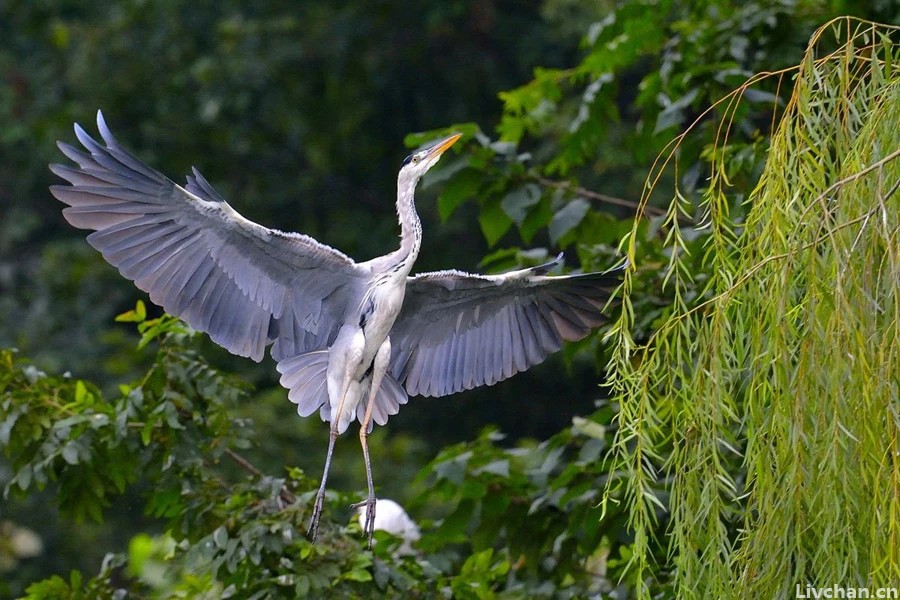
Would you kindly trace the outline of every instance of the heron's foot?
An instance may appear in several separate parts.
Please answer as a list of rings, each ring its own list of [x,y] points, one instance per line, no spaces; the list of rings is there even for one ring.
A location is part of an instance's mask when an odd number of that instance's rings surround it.
[[[314,543],[317,538],[318,528],[323,506],[324,496],[324,491],[320,489],[316,497],[310,522],[308,528],[307,535]]]
[[[365,522],[363,530],[363,534],[368,536],[368,548],[371,549],[373,542],[374,527],[377,497],[372,493],[370,493],[366,500],[351,505],[351,508],[356,509],[365,507]]]

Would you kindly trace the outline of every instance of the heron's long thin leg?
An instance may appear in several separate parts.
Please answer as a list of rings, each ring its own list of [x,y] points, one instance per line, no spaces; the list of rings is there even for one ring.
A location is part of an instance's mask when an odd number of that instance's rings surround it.
[[[366,507],[366,515],[364,529],[364,535],[368,535],[368,548],[372,547],[377,499],[374,492],[374,488],[369,451],[367,442],[375,401],[388,365],[391,352],[390,347],[390,340],[386,339],[380,348],[374,360],[372,379],[364,418],[359,431],[359,437],[363,453],[367,478],[368,495],[365,501],[352,505],[352,508]]]
[[[318,527],[323,505],[326,483],[335,442],[338,436],[337,425],[337,419],[333,419],[329,437],[329,442],[324,469],[319,489],[317,493],[309,526],[308,527],[307,534],[314,543],[317,537]]]
[[[319,522],[323,506],[326,484],[335,442],[338,436],[338,426],[344,403],[349,388],[350,380],[349,372],[345,377],[342,386],[342,391],[337,410],[331,413],[331,424],[328,449],[327,451],[325,465],[319,489],[317,493],[309,526],[308,527],[307,536],[310,537],[312,542],[316,541],[318,530]]]
[[[364,507],[366,508],[366,515],[363,535],[368,535],[368,546],[371,550],[373,538],[376,503],[377,500],[374,491],[374,487],[369,452],[367,443],[369,424],[371,420],[371,415],[377,390],[374,386],[374,377],[373,379],[373,385],[368,402],[364,420],[360,427],[359,433],[359,437],[363,452],[367,479],[368,493],[366,500],[352,505],[354,509]]]

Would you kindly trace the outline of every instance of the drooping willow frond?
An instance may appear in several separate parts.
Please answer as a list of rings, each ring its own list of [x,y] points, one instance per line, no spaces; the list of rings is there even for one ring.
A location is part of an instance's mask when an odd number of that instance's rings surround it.
[[[727,148],[732,116],[746,89],[765,77],[794,77],[794,92],[773,135],[763,175],[747,203],[746,219],[733,218],[725,165],[714,158],[708,186],[700,205],[708,240],[705,262],[710,276],[701,295],[687,295],[694,286],[678,221],[687,203],[677,190],[666,219],[670,261],[666,278],[676,297],[671,316],[644,347],[631,340],[630,274],[626,278],[622,315],[611,334],[617,345],[610,367],[610,388],[620,407],[615,467],[629,476],[620,480],[635,536],[633,563],[641,582],[649,571],[648,538],[662,501],[653,493],[667,480],[671,572],[679,596],[702,598],[794,597],[796,585],[886,587],[900,580],[900,235],[900,28],[841,18],[822,27],[814,35],[802,63],[790,71],[758,75],[718,105],[724,115],[716,150]],[[677,139],[650,175],[647,196],[663,167],[673,158],[682,138]]]

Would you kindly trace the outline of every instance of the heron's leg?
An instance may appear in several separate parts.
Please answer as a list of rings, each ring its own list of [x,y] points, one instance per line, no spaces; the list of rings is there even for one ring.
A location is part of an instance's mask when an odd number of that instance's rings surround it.
[[[319,523],[323,505],[327,479],[328,475],[335,442],[339,434],[338,431],[339,415],[341,414],[343,406],[350,384],[350,374],[348,369],[342,384],[342,390],[339,403],[336,411],[332,411],[331,416],[331,423],[328,447],[324,469],[319,489],[317,493],[310,522],[307,533],[313,543],[316,541]]]
[[[314,543],[317,537],[318,527],[323,505],[326,487],[327,477],[329,472],[331,459],[335,442],[338,434],[335,420],[332,424],[329,438],[329,442],[324,469],[319,488],[316,497],[310,522],[308,527],[307,534]]]
[[[371,550],[373,538],[376,503],[370,458],[367,441],[370,428],[373,409],[377,395],[388,366],[391,352],[389,337],[381,346],[374,360],[372,379],[364,418],[359,431],[359,437],[363,453],[367,478],[368,495],[365,501],[352,505],[353,508],[366,507],[364,533],[368,537],[368,546]]]

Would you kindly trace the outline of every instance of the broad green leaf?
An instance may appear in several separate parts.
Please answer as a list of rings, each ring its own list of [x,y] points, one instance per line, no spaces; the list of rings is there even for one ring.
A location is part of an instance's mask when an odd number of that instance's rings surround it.
[[[511,191],[505,195],[501,202],[501,206],[503,210],[513,221],[518,226],[522,225],[530,209],[541,200],[541,193],[540,189],[536,184],[528,183]]]
[[[581,222],[587,214],[590,208],[590,203],[586,200],[582,198],[576,198],[569,202],[559,211],[554,216],[549,226],[549,234],[552,242],[556,243],[558,241]]]
[[[87,389],[83,381],[79,380],[76,382],[75,393],[75,402],[78,404],[83,404],[86,399],[88,394]]]
[[[479,216],[479,223],[489,246],[495,245],[512,226],[512,221],[503,210],[499,202],[491,202],[481,209]]]
[[[579,432],[587,436],[598,439],[603,439],[606,435],[606,428],[602,425],[590,419],[576,416],[577,417],[573,417],[573,427]]]
[[[529,212],[519,230],[522,237],[525,242],[530,244],[537,233],[548,227],[552,219],[553,215],[551,199],[544,196],[537,205]]]
[[[118,322],[131,322],[140,323],[145,320],[147,315],[145,303],[139,299],[137,301],[134,309],[118,315],[114,318]]]
[[[505,459],[493,461],[473,471],[473,475],[478,475],[484,473],[489,473],[506,478],[510,477],[510,467],[509,460]]]
[[[517,259],[522,249],[515,247],[511,248],[500,248],[489,254],[484,257],[479,264],[480,268],[488,272],[501,272],[509,270],[513,268],[517,265]]]
[[[444,186],[438,198],[438,206],[440,218],[444,221],[449,218],[461,203],[476,196],[482,181],[482,174],[472,168],[465,168],[455,174]]]
[[[349,572],[343,575],[342,578],[347,580],[361,582],[365,582],[372,581],[372,574],[367,570],[358,569]]]
[[[128,567],[128,572],[134,576],[140,576],[144,571],[144,566],[153,556],[155,545],[152,537],[143,533],[135,536],[129,541],[128,554],[129,558]]]
[[[62,452],[63,459],[69,464],[72,465],[78,464],[79,460],[79,454],[77,446],[75,442],[70,441],[63,447]]]
[[[684,118],[684,112],[697,97],[699,90],[695,88],[691,90],[683,96],[675,101],[671,102],[661,111],[657,117],[654,133],[658,133],[667,129],[675,125],[679,125]]]

